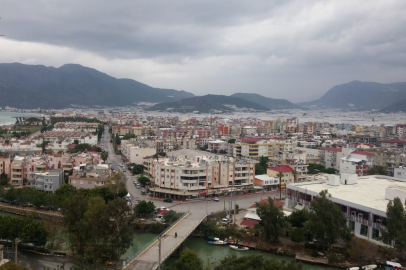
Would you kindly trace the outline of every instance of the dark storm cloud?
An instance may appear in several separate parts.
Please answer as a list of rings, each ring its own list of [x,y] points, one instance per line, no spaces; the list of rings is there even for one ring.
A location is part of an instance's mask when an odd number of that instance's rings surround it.
[[[335,1],[216,1],[212,0],[202,1],[86,1],[72,0],[58,1],[2,0],[0,33],[8,35],[0,48],[10,53],[0,55],[1,62],[16,61],[35,64],[60,65],[72,61],[104,71],[117,77],[130,77],[154,86],[184,89],[198,94],[213,93],[256,92],[267,96],[295,100],[308,99],[323,93],[333,86],[356,79],[367,81],[391,82],[404,80],[406,60],[406,1],[349,0]]]

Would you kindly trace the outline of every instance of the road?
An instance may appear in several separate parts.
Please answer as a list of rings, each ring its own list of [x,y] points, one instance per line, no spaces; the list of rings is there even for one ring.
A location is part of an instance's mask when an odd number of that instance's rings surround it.
[[[198,215],[209,214],[212,212],[216,212],[224,210],[224,208],[228,209],[230,204],[227,202],[235,198],[223,197],[219,197],[220,201],[218,202],[210,202],[200,201],[196,202],[179,204],[180,203],[165,203],[159,200],[149,199],[144,195],[141,195],[141,190],[136,188],[133,183],[135,178],[128,170],[124,173],[127,177],[127,189],[130,194],[133,201],[137,199],[151,201],[158,207],[163,206],[167,207],[177,212],[186,212],[197,213]],[[236,198],[236,204],[238,204],[241,209],[248,208],[256,202],[269,196],[273,198],[279,198],[279,193],[267,194],[258,193],[260,194],[240,196]],[[105,132],[102,139],[104,147],[109,153],[108,159],[114,169],[119,169],[118,164],[122,164],[121,158],[115,154],[112,144],[110,142],[110,135],[108,132],[108,127],[105,127]]]
[[[39,270],[48,269],[56,269],[63,264],[65,264],[65,269],[69,269],[73,264],[72,259],[67,257],[59,257],[53,256],[43,255],[28,251],[18,250],[18,255],[17,259],[20,265],[24,267],[28,267],[31,269]],[[14,263],[14,248],[7,247],[4,251],[4,257],[13,261]]]

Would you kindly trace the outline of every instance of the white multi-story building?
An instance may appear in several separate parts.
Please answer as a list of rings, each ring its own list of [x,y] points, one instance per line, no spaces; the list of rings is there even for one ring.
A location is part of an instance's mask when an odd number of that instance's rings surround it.
[[[222,156],[218,156],[208,152],[192,150],[180,150],[171,152],[169,157],[156,159],[151,158],[143,163],[148,167],[145,172],[149,173],[153,187],[149,189],[157,196],[171,196],[179,199],[183,199],[201,194],[220,194],[230,192],[233,190],[238,192],[253,185],[253,181],[255,176],[255,162],[247,160],[239,160]]]
[[[380,229],[386,229],[386,211],[388,203],[398,197],[404,202],[406,198],[406,181],[402,179],[385,176],[368,176],[358,177],[354,174],[341,174],[341,176],[335,175],[329,175],[328,181],[319,181],[288,184],[286,188],[286,193],[285,206],[294,209],[306,207],[309,211],[310,204],[313,199],[318,196],[321,191],[326,190],[331,194],[330,200],[337,204],[347,219],[347,226],[358,236],[376,240],[381,236]]]
[[[395,168],[394,171],[394,177],[404,179],[406,180],[406,168],[403,166],[398,167],[400,168]]]
[[[337,170],[339,170],[340,162],[340,153],[342,152],[342,148],[326,147],[320,147],[319,150],[319,156],[320,164],[327,168],[333,168]]]

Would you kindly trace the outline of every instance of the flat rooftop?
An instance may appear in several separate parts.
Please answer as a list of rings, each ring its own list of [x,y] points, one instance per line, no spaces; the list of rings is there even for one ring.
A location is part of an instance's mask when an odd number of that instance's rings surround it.
[[[385,199],[385,191],[387,188],[406,189],[406,182],[393,179],[389,179],[372,176],[362,178],[358,178],[357,184],[351,185],[346,185],[332,186],[325,183],[320,183],[310,182],[294,184],[292,185],[318,193],[319,193],[323,190],[328,190],[332,197],[375,209],[385,212],[389,201]]]

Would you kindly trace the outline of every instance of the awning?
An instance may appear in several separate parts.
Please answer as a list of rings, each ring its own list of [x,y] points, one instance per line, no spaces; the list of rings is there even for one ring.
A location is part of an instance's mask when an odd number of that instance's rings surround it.
[[[295,210],[299,210],[300,211],[304,209],[304,206],[297,204],[294,208]]]

